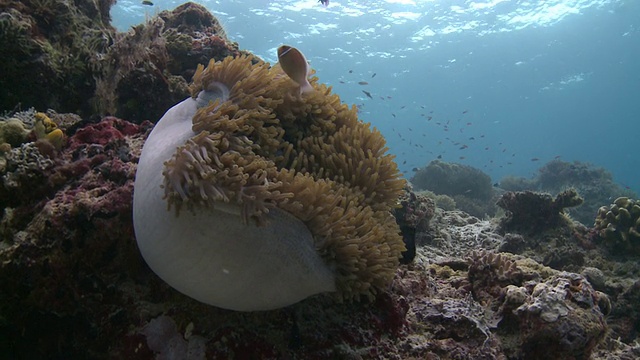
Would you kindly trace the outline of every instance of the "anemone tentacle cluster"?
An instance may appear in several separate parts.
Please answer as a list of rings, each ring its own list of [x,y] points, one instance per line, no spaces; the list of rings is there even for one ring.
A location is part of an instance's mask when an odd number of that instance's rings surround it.
[[[184,142],[173,148],[172,155],[162,161],[162,194],[175,218],[186,218],[204,212],[225,212],[237,215],[244,227],[263,227],[264,232],[281,229],[270,217],[281,212],[291,214],[308,229],[312,238],[312,247],[335,278],[335,290],[345,299],[372,295],[392,279],[405,246],[390,210],[395,207],[405,185],[380,133],[358,120],[355,106],[350,108],[315,77],[310,81],[315,91],[300,95],[296,84],[284,74],[277,64],[273,67],[248,55],[198,67],[191,88],[192,98],[178,105],[192,115],[189,132],[183,133]],[[177,114],[186,111],[171,109],[155,127],[165,129]],[[144,148],[160,146],[154,130]],[[138,168],[145,168],[145,148]],[[136,226],[137,238],[144,237],[144,231]],[[134,223],[137,205],[134,196]],[[145,182],[141,174],[140,187]]]

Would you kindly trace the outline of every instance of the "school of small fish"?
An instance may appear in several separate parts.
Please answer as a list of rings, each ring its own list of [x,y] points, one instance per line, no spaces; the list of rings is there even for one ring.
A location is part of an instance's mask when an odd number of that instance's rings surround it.
[[[416,147],[427,154],[432,155],[434,159],[441,159],[446,158],[447,161],[466,161],[468,151],[486,152],[488,160],[482,167],[486,169],[502,168],[513,164],[518,155],[508,150],[507,145],[502,142],[495,143],[490,141],[484,133],[475,131],[474,120],[483,123],[481,115],[477,116],[467,109],[462,110],[455,116],[438,114],[433,110],[426,110],[426,105],[406,105],[396,106],[394,111],[389,113],[396,125],[398,117],[407,119],[407,115],[400,113],[410,109],[420,112],[420,119],[414,119],[417,128],[424,128],[425,123],[436,127],[448,136],[440,137],[436,144],[436,149],[426,149],[423,143],[427,143],[424,138],[428,138],[435,133],[431,129],[427,132],[417,133],[421,135],[420,141],[415,140],[416,132],[410,127],[403,128],[395,127],[391,130],[396,134],[401,142],[400,148],[406,150],[400,152],[400,156],[415,152]],[[366,114],[367,101],[384,101],[393,100],[393,96],[376,94],[369,90],[359,89],[365,97],[360,97],[361,102],[357,103],[356,107],[361,114]],[[365,74],[355,75],[353,69],[349,69],[347,74],[337,81],[341,84],[356,84],[360,86],[368,86],[377,73],[373,72],[365,81]],[[407,164],[406,160],[402,161],[403,168],[410,168],[415,172],[431,160],[426,158],[422,164]],[[536,162],[542,159],[533,156],[529,161]],[[552,159],[561,159],[560,154]],[[381,117],[377,111],[375,117]],[[451,147],[458,151],[452,152]],[[406,174],[409,170],[401,171]],[[409,147],[413,150],[408,150],[405,146]],[[353,79],[354,75],[359,78]],[[505,159],[505,154],[509,154]]]

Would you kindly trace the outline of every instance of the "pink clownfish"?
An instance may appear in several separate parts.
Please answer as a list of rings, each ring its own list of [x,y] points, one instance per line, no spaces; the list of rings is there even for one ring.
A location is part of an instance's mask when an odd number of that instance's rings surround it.
[[[300,94],[307,93],[314,90],[308,80],[308,76],[311,70],[305,56],[297,49],[293,47],[285,45],[281,45],[277,50],[278,58],[282,70],[295,82],[300,86]]]

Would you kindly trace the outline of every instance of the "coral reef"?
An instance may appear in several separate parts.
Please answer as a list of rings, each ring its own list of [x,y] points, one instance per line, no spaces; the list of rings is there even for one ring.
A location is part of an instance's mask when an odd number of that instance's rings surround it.
[[[338,303],[330,296],[317,296],[285,309],[253,313],[223,311],[182,296],[159,279],[146,267],[135,245],[131,215],[132,184],[136,165],[148,127],[142,127],[114,118],[107,118],[96,124],[86,124],[71,135],[56,162],[51,180],[57,186],[56,191],[6,209],[1,224],[3,242],[0,251],[0,307],[2,313],[0,349],[6,356],[139,359],[188,354],[205,354],[210,358],[434,358],[535,358],[540,356],[537,340],[559,352],[557,356],[607,359],[607,352],[593,352],[594,345],[629,353],[634,350],[626,344],[610,340],[599,342],[604,333],[603,317],[608,310],[606,297],[594,290],[579,275],[559,272],[522,257],[476,249],[497,249],[503,240],[492,221],[478,219],[458,211],[448,212],[433,208],[430,200],[421,206],[422,197],[408,197],[406,216],[416,227],[416,259],[410,264],[398,267],[390,286],[380,290],[372,302]],[[626,318],[615,311],[614,336],[633,342],[634,316]],[[629,313],[637,296],[632,287],[618,287],[619,295],[612,298],[614,310],[617,304]],[[604,288],[613,289],[606,279]]]
[[[55,109],[61,112],[76,112],[83,116],[94,116],[97,121],[100,115],[114,115],[127,118],[138,123],[150,119],[158,119],[172,105],[188,96],[188,84],[197,65],[208,62],[210,58],[221,59],[230,55],[236,56],[242,53],[236,44],[229,41],[217,20],[203,6],[188,2],[171,11],[164,11],[125,33],[117,33],[109,23],[109,11],[115,0],[62,2],[55,0],[31,0],[17,2],[0,0],[0,53],[12,55],[0,58],[0,87],[11,90],[0,94],[0,110],[13,111],[20,108]]]
[[[456,210],[456,204],[454,199],[447,195],[439,194],[435,194],[434,192],[427,190],[417,192],[422,196],[426,197],[434,201],[436,206],[444,210],[451,211]]]
[[[133,27],[129,32],[116,35],[114,42],[96,65],[96,93],[93,101],[99,114],[110,114],[136,122],[159,119],[169,107],[182,100],[189,95],[188,85],[198,64],[207,64],[210,59],[220,60],[228,56],[237,56],[242,54],[236,43],[231,43],[215,17],[202,6],[194,3],[188,2],[171,11],[164,11],[142,24]]]
[[[85,127],[70,138],[69,142],[55,159],[43,157],[32,141],[12,150],[17,158],[11,158],[1,186],[3,215],[0,227],[3,241],[0,250],[0,287],[7,290],[0,293],[0,311],[3,315],[0,324],[2,355],[11,358],[41,358],[57,354],[76,358],[103,357],[114,337],[127,329],[121,325],[124,297],[114,287],[123,273],[135,274],[144,269],[132,239],[131,201],[137,158],[147,128],[127,123],[111,117],[98,124]],[[103,144],[83,141],[78,134],[97,128],[94,132],[111,133],[111,139]]]
[[[606,223],[610,207],[605,207],[596,221],[601,226],[589,229],[577,222],[572,222],[560,215],[551,223],[556,223],[556,227],[546,227],[547,219],[523,218],[518,222],[526,226],[509,228],[512,233],[506,233],[498,249],[504,251],[523,255],[536,260],[543,264],[559,270],[580,273],[585,277],[597,292],[597,303],[604,313],[612,312],[607,318],[610,334],[602,347],[622,352],[634,351],[624,346],[633,342],[640,330],[640,315],[632,306],[637,289],[633,290],[640,274],[640,267],[638,254],[630,243],[625,242],[618,234],[611,236],[615,232],[610,229],[609,241],[605,237]],[[528,223],[542,222],[544,231],[532,231]],[[548,205],[553,199],[546,194],[544,203]],[[631,205],[623,198],[617,204],[624,205]],[[608,218],[616,221],[612,212]],[[622,339],[622,343],[612,339]],[[501,226],[501,232],[506,230]],[[572,200],[564,204],[571,204]]]
[[[54,108],[63,112],[81,112],[87,115],[91,110],[86,100],[88,95],[94,92],[95,84],[91,62],[112,43],[115,31],[110,24],[109,10],[114,1],[91,1],[87,0],[71,1],[41,0],[11,1],[2,0],[0,4],[0,53],[4,54],[0,60],[0,88],[5,89],[0,96],[0,109],[5,110],[34,107],[41,109]]]
[[[489,316],[487,320],[503,339],[504,350],[508,357],[531,359],[547,358],[552,359],[589,358],[594,349],[604,338],[606,331],[604,316],[608,314],[609,307],[600,307],[599,298],[606,300],[606,296],[594,290],[584,278],[577,274],[562,272],[558,273],[548,269],[541,271],[531,264],[510,254],[499,254],[483,251],[471,253],[468,274],[474,298],[486,307]],[[544,348],[539,348],[541,343],[545,344]]]
[[[552,228],[558,227],[564,222],[569,221],[564,214],[564,209],[580,205],[583,201],[574,189],[570,189],[558,194],[554,199],[550,194],[538,193],[529,191],[517,192],[507,192],[498,200],[497,205],[504,209],[506,213],[505,217],[501,219],[501,226],[503,231],[518,231],[528,233],[540,233]]]
[[[548,359],[589,359],[594,349],[603,339],[607,330],[603,313],[598,300],[602,295],[597,293],[584,278],[576,274],[562,272],[538,284],[527,284],[530,295],[514,312],[519,321],[521,350],[524,358],[537,359],[543,358]]]
[[[598,240],[604,243],[607,248],[612,252],[616,254],[624,254],[634,256],[640,256],[640,201],[624,197],[619,197],[609,206],[604,206],[599,209],[595,221],[594,228],[598,234]]]
[[[395,209],[399,222],[414,229],[415,257],[410,263],[398,266],[389,285],[378,290],[370,302],[337,302],[333,296],[320,294],[283,309],[260,312],[233,312],[205,305],[177,292],[148,269],[136,246],[131,215],[134,177],[150,123],[134,124],[111,116],[103,119],[73,102],[92,95],[88,90],[73,100],[66,99],[77,84],[59,85],[79,74],[67,73],[56,79],[46,67],[55,39],[68,23],[64,12],[76,7],[105,25],[110,1],[86,3],[81,0],[73,2],[32,1],[0,2],[0,67],[13,64],[26,85],[9,81],[13,74],[3,68],[1,109],[12,109],[17,103],[34,104],[41,110],[55,106],[59,110],[76,109],[89,117],[46,112],[67,139],[58,150],[32,133],[25,138],[23,130],[17,127],[18,139],[0,147],[8,158],[0,186],[0,336],[0,358],[128,359],[173,358],[346,359],[530,359],[539,358],[592,359],[639,359],[640,311],[640,262],[637,253],[615,253],[597,230],[563,221],[543,232],[513,231],[502,235],[497,221],[477,218],[461,211],[446,211],[421,196],[404,193],[402,209]],[[220,60],[238,49],[224,41],[221,30],[202,7],[186,4],[172,22],[164,17],[160,43],[168,41],[166,67],[152,75],[167,80],[147,83],[185,92],[193,73],[179,64],[205,52]],[[102,63],[105,48],[116,37],[89,31],[81,38],[93,43],[96,57],[83,63],[102,75],[119,73],[103,66],[123,67],[117,55],[113,64]],[[305,119],[298,121],[301,111],[285,117],[290,127],[284,132],[297,135],[288,142],[304,142]],[[96,104],[115,104],[113,114],[128,100],[105,92],[96,97]],[[12,114],[28,132],[35,128],[35,110]],[[153,56],[163,54],[152,49],[129,69],[152,69]],[[600,198],[598,207],[618,197],[638,198],[611,190],[611,199]],[[592,177],[593,190],[608,183]],[[77,40],[78,33],[67,33],[70,44]],[[143,37],[135,40],[146,46],[154,42]],[[181,216],[189,213],[189,205],[182,205]],[[299,167],[316,170],[303,160]],[[139,89],[165,95],[164,90]],[[250,218],[251,225],[265,213]],[[74,71],[68,62],[60,67]],[[356,215],[353,226],[363,223]],[[33,75],[44,68],[44,77]],[[576,185],[582,196],[591,196]],[[137,114],[134,101],[129,112]],[[157,104],[173,104],[163,98]],[[317,145],[307,139],[309,149]],[[586,223],[592,225],[594,211]]]
[[[491,178],[480,170],[467,165],[453,163],[449,163],[438,160],[433,160],[427,166],[418,170],[410,180],[417,190],[428,190],[440,195],[448,195],[454,199],[457,208],[477,217],[492,216],[495,212],[496,208],[493,202],[494,193]]]
[[[567,209],[569,215],[574,219],[586,225],[592,225],[594,215],[602,204],[609,203],[611,199],[623,196],[637,198],[637,194],[630,190],[623,188],[614,182],[611,174],[605,169],[578,161],[570,162],[559,160],[552,160],[540,168],[536,177],[529,179],[520,177],[508,176],[500,180],[500,188],[509,191],[523,191],[527,190],[554,193],[558,193],[570,188],[574,188],[584,200],[581,206]]]

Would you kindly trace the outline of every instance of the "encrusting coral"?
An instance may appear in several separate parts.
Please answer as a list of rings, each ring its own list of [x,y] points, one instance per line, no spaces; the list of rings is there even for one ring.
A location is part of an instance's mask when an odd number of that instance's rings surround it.
[[[229,57],[218,63],[211,61],[206,69],[201,65],[194,76],[192,97],[172,109],[159,122],[147,141],[139,165],[134,196],[134,224],[142,254],[150,265],[165,281],[193,298],[222,307],[243,310],[275,308],[301,300],[317,292],[336,290],[344,299],[375,294],[377,288],[386,286],[392,278],[404,247],[399,228],[389,210],[395,207],[406,182],[400,178],[393,156],[386,154],[385,141],[378,131],[359,121],[355,108],[342,104],[329,88],[312,79],[315,91],[300,97],[296,84],[283,74],[279,66],[271,66],[251,56]],[[204,294],[195,295],[182,288],[173,272],[156,269],[163,260],[153,259],[158,250],[148,247],[150,223],[158,220],[153,215],[141,214],[146,201],[157,201],[164,196],[170,209],[154,209],[168,214],[156,214],[167,221],[188,222],[206,213],[209,217],[232,216],[223,225],[233,228],[236,237],[243,237],[251,232],[266,237],[288,242],[278,249],[299,257],[303,252],[292,247],[309,237],[309,247],[318,253],[303,255],[303,258],[321,256],[323,264],[306,268],[304,264],[302,272],[324,272],[318,276],[328,283],[319,288],[281,300],[255,300],[259,304],[239,305],[232,291],[248,291],[237,285],[236,289],[228,289],[229,299],[208,300]],[[155,173],[146,175],[149,168],[162,163],[163,189],[158,195],[153,185]],[[226,251],[240,241],[212,230],[202,237],[220,237]],[[271,283],[254,284],[248,272],[233,282],[243,283],[247,289],[255,286],[274,288]],[[289,235],[300,239],[275,239],[275,234],[285,230],[283,227],[297,228],[299,222],[304,227]],[[260,238],[245,239],[249,246],[270,241]],[[164,159],[157,159],[159,151],[174,154]],[[261,261],[279,261],[278,259],[255,259],[252,266]],[[164,136],[172,136],[173,148]],[[212,274],[208,275],[214,287],[217,286]],[[307,286],[310,280],[298,279]],[[282,294],[264,295],[286,297]]]

